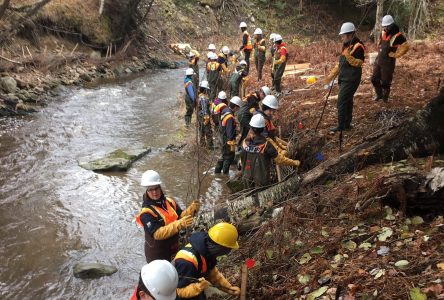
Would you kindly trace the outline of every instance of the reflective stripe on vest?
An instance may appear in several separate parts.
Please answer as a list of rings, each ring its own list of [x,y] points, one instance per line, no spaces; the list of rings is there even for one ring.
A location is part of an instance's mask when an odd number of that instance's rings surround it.
[[[272,122],[271,120],[265,119],[266,124],[266,128],[268,132],[275,131],[276,129],[276,128]]]
[[[385,31],[383,31],[382,36],[382,40],[386,41],[390,41],[389,43],[390,47],[395,47],[395,48],[399,46],[395,45],[397,46],[393,46],[393,44],[397,37],[401,35],[401,32],[396,33],[394,36],[388,35],[387,36]]]
[[[180,250],[176,255],[174,259],[174,261],[178,259],[181,259],[189,262],[193,264],[198,272],[202,273],[206,273],[207,271],[207,264],[205,258],[201,255],[200,254],[200,259],[202,264],[203,265],[199,266],[199,262],[197,257],[189,250],[188,249],[192,248],[191,244],[187,244],[184,249]]]
[[[247,34],[247,45],[245,45],[244,50],[252,50],[253,48],[250,35],[249,34],[247,31],[244,31],[242,35],[242,40],[245,34],[246,36]]]
[[[223,103],[220,103],[214,107],[213,114],[220,114],[222,110],[226,107],[228,106],[226,104],[222,102]]]
[[[175,201],[171,198],[166,198],[165,202],[167,210],[164,210],[163,208],[152,205],[148,207],[143,207],[140,213],[136,216],[136,220],[137,224],[141,227],[143,227],[143,224],[141,220],[141,216],[146,213],[150,214],[154,217],[161,217],[166,225],[167,225],[177,220],[178,220],[179,217],[176,211],[177,206],[176,205]]]
[[[350,55],[354,55],[353,54],[360,46],[365,52],[365,47],[360,43],[356,43],[355,45],[354,43],[352,50],[350,51]]]
[[[243,143],[242,144],[242,148],[247,152],[254,153],[258,153],[262,154],[265,152],[266,146],[268,143],[269,142],[262,143],[264,144],[256,145],[248,145],[247,143],[247,139],[244,139]]]
[[[234,117],[232,113],[230,112],[228,112],[224,114],[221,118],[222,122],[222,126],[225,127],[229,119],[234,119]]]

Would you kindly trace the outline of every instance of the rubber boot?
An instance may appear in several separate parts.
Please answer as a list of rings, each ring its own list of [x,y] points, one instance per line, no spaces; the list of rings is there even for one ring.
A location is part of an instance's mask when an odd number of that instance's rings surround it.
[[[191,124],[191,117],[187,116],[185,116],[185,123],[186,127],[189,127]]]
[[[376,87],[375,85],[375,95],[372,100],[377,101],[381,100],[382,98],[383,100],[383,91],[381,87],[380,86]]]
[[[382,90],[382,100],[386,103],[388,102],[390,93],[390,88],[386,88]]]
[[[231,163],[230,161],[224,161],[223,166],[223,173],[224,175],[228,175],[229,173],[229,171]]]
[[[224,162],[223,160],[218,160],[216,164],[215,170],[215,174],[220,174],[222,170]]]

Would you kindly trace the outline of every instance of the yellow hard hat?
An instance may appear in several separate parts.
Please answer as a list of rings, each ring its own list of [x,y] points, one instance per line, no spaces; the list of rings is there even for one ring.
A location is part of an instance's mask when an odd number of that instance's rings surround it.
[[[316,76],[309,76],[308,78],[307,76],[306,83],[310,85],[316,83],[317,81],[317,80]]]
[[[239,245],[237,241],[238,237],[238,232],[235,226],[231,224],[225,222],[221,222],[211,227],[208,232],[210,239],[214,242],[222,246],[233,249],[238,249]]]

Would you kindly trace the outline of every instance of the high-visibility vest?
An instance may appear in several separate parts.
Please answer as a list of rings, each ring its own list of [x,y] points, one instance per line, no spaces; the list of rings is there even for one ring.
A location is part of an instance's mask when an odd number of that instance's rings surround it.
[[[383,31],[382,34],[382,40],[388,42],[389,42],[390,47],[398,48],[397,47],[399,46],[397,45],[394,46],[393,44],[395,41],[397,37],[401,35],[401,32],[399,32],[392,36],[391,35],[387,35],[385,31]]]
[[[195,267],[198,273],[203,274],[207,273],[208,269],[207,268],[207,263],[205,259],[202,255],[199,254],[193,249],[191,244],[187,244],[186,246],[177,253],[173,261],[173,265],[176,260],[177,260],[181,259],[189,262],[193,264]]]
[[[160,207],[153,205],[151,205],[147,207],[143,207],[140,213],[136,216],[136,220],[137,224],[141,227],[143,227],[143,224],[141,220],[141,216],[144,214],[148,213],[157,218],[162,218],[165,224],[166,225],[167,225],[179,219],[179,217],[176,211],[177,207],[177,205],[175,201],[171,198],[166,198],[165,204],[166,206],[166,210]]]
[[[250,35],[249,34],[247,31],[244,31],[242,34],[242,41],[245,34],[246,36],[247,34],[247,45],[245,45],[244,50],[252,50],[253,48],[253,47]]]

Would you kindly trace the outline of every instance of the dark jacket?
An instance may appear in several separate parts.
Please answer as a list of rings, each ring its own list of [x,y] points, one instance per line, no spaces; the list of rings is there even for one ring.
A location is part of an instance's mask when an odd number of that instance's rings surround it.
[[[345,56],[341,54],[339,61],[339,68],[338,82],[340,83],[344,81],[351,82],[360,82],[362,74],[362,66],[357,67],[350,65]],[[365,56],[364,47],[363,43],[356,37],[353,37],[352,40],[343,44],[343,50],[348,49],[350,50],[350,54],[355,58],[359,59],[363,61]]]

